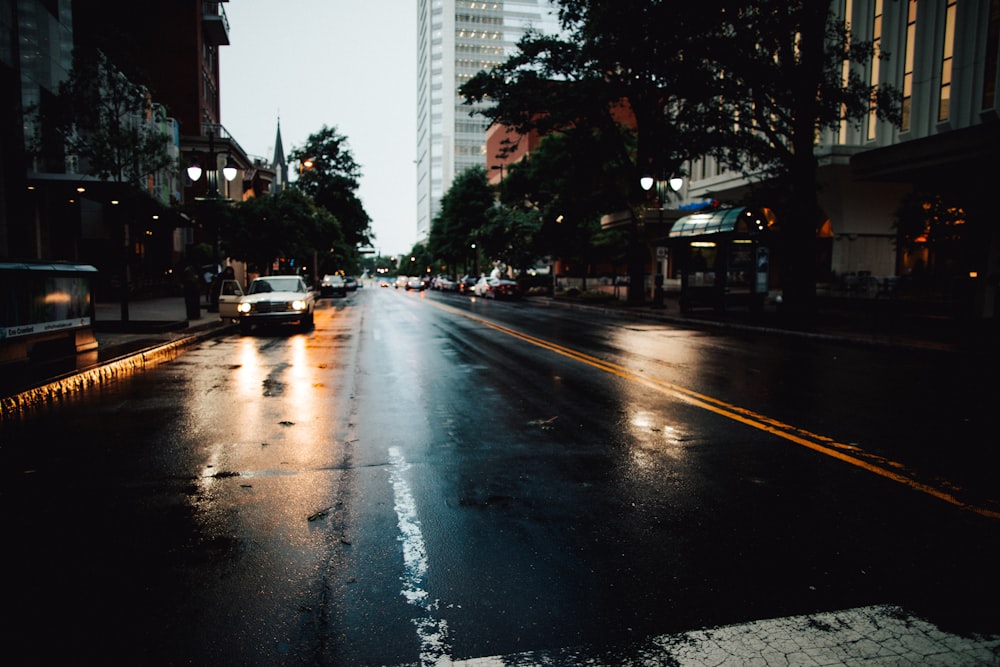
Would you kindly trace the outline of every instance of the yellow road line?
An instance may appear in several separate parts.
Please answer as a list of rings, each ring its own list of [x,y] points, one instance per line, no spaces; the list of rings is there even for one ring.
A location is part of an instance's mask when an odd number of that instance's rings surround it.
[[[467,312],[433,301],[426,301],[436,307],[477,322],[499,332],[627,380],[638,383],[696,406],[828,456],[903,485],[968,511],[993,519],[1000,519],[1000,511],[978,506],[961,500],[944,488],[956,488],[945,480],[934,484],[919,481],[916,473],[900,463],[865,451],[858,447],[800,429],[752,411],[694,391],[673,383],[640,375],[622,366],[504,326]]]

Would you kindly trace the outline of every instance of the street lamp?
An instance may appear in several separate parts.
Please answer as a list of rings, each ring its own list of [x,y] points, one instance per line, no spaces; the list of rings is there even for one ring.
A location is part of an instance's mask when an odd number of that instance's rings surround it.
[[[187,169],[187,174],[192,182],[197,182],[204,173],[207,183],[207,192],[206,199],[219,199],[218,184],[218,158],[214,149],[214,132],[209,131],[208,136],[208,169],[203,169],[196,159]],[[222,170],[223,176],[227,182],[233,181],[238,173],[238,168],[231,155],[227,154],[226,163]]]
[[[195,201],[202,200],[217,202],[221,200],[218,188],[219,176],[218,157],[215,151],[214,140],[214,131],[210,130],[207,135],[208,141],[208,169],[203,169],[196,158],[187,169],[187,175],[194,184],[205,174],[207,189],[205,197],[195,197]],[[212,210],[206,211],[213,224],[213,260],[215,268],[220,266],[219,227],[218,213]],[[231,155],[227,152],[225,167],[221,169],[223,176],[227,182],[233,181],[237,175],[238,168]],[[218,296],[215,289],[218,279],[218,275],[210,290],[210,299],[209,312],[217,312],[217,302]]]
[[[663,211],[667,204],[669,192],[677,193],[683,185],[683,179],[676,176],[666,180],[656,179],[646,174],[640,180],[640,185],[644,191],[650,191],[655,185],[657,198],[659,223],[663,223]],[[664,279],[663,271],[658,270],[657,264],[658,260],[655,256],[653,262],[654,289],[653,294],[653,307],[662,307],[664,298],[663,283]]]
[[[667,180],[659,180],[647,175],[640,178],[640,184],[643,190],[648,191],[656,185],[656,191],[659,207],[661,211],[665,205],[670,191],[675,193],[679,191],[683,185],[683,179],[679,177],[672,177]]]

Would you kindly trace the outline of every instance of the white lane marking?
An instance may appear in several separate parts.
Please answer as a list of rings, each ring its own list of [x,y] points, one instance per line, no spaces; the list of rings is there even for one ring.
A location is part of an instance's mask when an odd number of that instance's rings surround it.
[[[877,605],[867,607],[754,622],[656,637],[626,650],[623,655],[610,652],[595,655],[579,648],[469,659],[451,663],[463,667],[503,667],[507,665],[586,665],[593,667],[608,665],[675,665],[679,667],[703,667],[725,665],[781,666],[899,665],[979,666],[1000,664],[1000,634],[960,636],[942,630],[933,624],[893,605]]]
[[[431,600],[424,586],[429,564],[426,549],[417,515],[416,504],[405,477],[409,466],[398,447],[391,447],[389,451],[390,479],[394,494],[394,506],[397,516],[404,561],[404,572],[400,578],[403,583],[401,594],[409,604],[416,606],[424,612],[424,616],[413,619],[420,645],[420,662],[422,666],[452,664],[446,621],[434,617],[433,613],[438,607],[437,600]]]

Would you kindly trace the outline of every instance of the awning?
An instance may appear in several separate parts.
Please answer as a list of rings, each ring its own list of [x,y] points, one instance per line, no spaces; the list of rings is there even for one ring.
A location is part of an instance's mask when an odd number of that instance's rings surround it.
[[[668,238],[691,237],[727,232],[733,232],[745,234],[755,234],[766,229],[767,223],[763,215],[758,212],[746,207],[721,209],[698,213],[682,217],[675,222],[669,231]]]

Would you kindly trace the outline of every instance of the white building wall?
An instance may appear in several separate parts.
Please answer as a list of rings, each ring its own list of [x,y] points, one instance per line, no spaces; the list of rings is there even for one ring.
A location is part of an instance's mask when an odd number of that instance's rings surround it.
[[[469,117],[471,107],[465,106],[458,92],[459,86],[479,71],[505,60],[528,26],[552,33],[558,28],[552,3],[547,0],[513,0],[486,3],[467,0],[418,0],[418,47],[417,156],[417,239],[426,241],[441,198],[457,175],[469,167],[486,164],[485,145],[486,122],[480,117]]]

